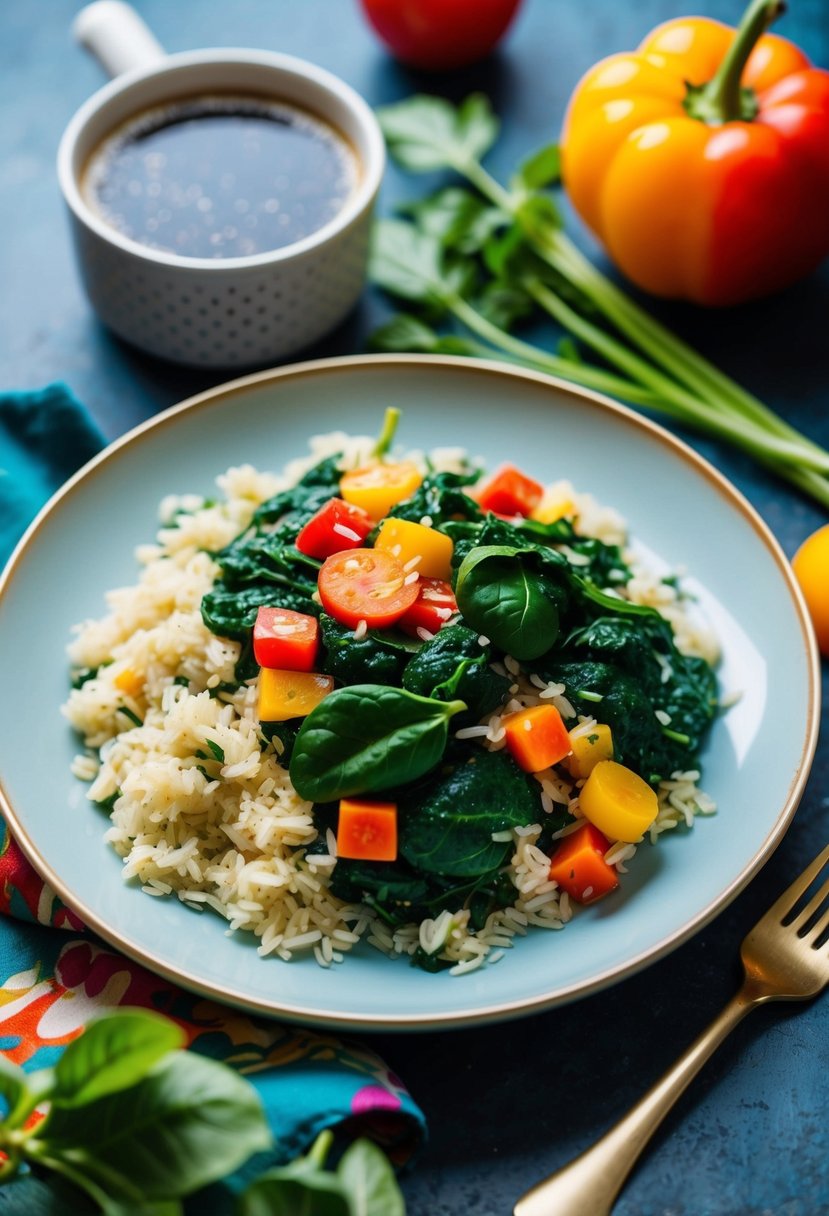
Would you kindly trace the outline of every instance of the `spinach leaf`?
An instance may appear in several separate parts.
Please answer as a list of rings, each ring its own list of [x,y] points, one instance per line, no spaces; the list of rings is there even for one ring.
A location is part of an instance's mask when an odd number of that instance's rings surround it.
[[[402,675],[403,688],[420,695],[444,700],[458,698],[466,702],[469,711],[458,715],[457,726],[477,721],[497,708],[505,699],[512,680],[491,670],[492,647],[479,645],[477,632],[461,624],[443,627],[431,641],[424,644],[406,666]],[[453,680],[461,664],[465,664],[457,678]]]
[[[405,1204],[388,1159],[382,1151],[369,1140],[361,1139],[351,1144],[346,1150],[338,1165],[337,1177],[349,1199],[351,1216],[405,1216]]]
[[[371,630],[360,638],[354,638],[354,631],[323,612],[320,616],[321,639],[324,655],[321,666],[325,672],[345,684],[368,683],[399,686],[401,674],[412,653],[419,648],[420,642],[408,646],[408,640],[401,633],[399,643],[395,636]]]
[[[175,1052],[167,1056],[135,1085],[71,1109],[53,1108],[42,1137],[49,1157],[71,1162],[78,1172],[106,1189],[116,1184],[120,1197],[162,1200],[188,1193],[231,1172],[255,1152],[270,1147],[272,1140],[257,1092],[236,1073],[215,1061],[191,1053]]]
[[[512,846],[509,842],[493,841],[492,834],[512,827],[536,822],[541,814],[537,783],[521,771],[505,752],[488,752],[480,747],[457,747],[450,761],[442,765],[432,778],[401,799],[399,831],[401,856],[416,870],[429,874],[471,878],[488,873],[504,864]]]
[[[329,695],[306,718],[296,739],[289,771],[293,785],[301,797],[314,801],[329,801],[357,794],[389,789],[413,780],[429,770],[439,761],[447,742],[449,718],[467,707],[460,701],[446,703],[414,695],[404,690],[372,684],[362,684],[339,689]]]
[[[67,1046],[54,1068],[54,1081],[48,1097],[54,1105],[66,1108],[78,1107],[137,1083],[150,1068],[171,1051],[184,1046],[184,1034],[175,1023],[151,1012],[117,1009],[107,1015],[89,1022],[83,1034]]]
[[[474,628],[487,637],[500,649],[520,660],[537,658],[551,648],[559,634],[559,612],[556,603],[556,594],[550,581],[530,568],[523,552],[504,546],[476,547],[465,557],[458,572],[456,587],[457,603],[464,618]]]

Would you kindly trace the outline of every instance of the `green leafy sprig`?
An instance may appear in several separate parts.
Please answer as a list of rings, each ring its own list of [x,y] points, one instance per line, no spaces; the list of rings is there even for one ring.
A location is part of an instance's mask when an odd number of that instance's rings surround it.
[[[456,107],[438,97],[418,96],[378,111],[391,154],[402,167],[413,172],[454,171],[474,189],[451,187],[403,209],[411,219],[380,221],[376,227],[371,271],[374,281],[397,297],[416,305],[422,315],[397,317],[374,336],[375,348],[505,358],[608,394],[639,407],[665,413],[678,422],[736,445],[822,504],[829,507],[829,452],[796,430],[646,312],[590,262],[564,232],[559,211],[546,189],[559,181],[558,151],[546,146],[523,162],[506,188],[483,167],[482,160],[497,138],[499,124],[485,97],[475,95]],[[522,318],[537,312],[553,319],[569,336],[554,354],[515,336],[510,330]],[[448,315],[463,327],[463,334],[439,335],[431,326]],[[581,347],[599,356],[600,364],[585,361]]]
[[[27,1074],[0,1054],[0,1099],[6,1111],[0,1120],[0,1185],[16,1186],[27,1174],[44,1183],[68,1183],[83,1192],[107,1216],[182,1216],[181,1199],[234,1172],[255,1154],[273,1147],[273,1139],[257,1092],[244,1078],[223,1063],[184,1050],[184,1033],[174,1022],[147,1010],[123,1008],[93,1019],[80,1037],[69,1044],[54,1067]],[[261,1176],[237,1199],[237,1216],[404,1216],[404,1204],[390,1163],[372,1143],[359,1139],[346,1150],[335,1173],[323,1169],[333,1134],[324,1132],[306,1157]]]

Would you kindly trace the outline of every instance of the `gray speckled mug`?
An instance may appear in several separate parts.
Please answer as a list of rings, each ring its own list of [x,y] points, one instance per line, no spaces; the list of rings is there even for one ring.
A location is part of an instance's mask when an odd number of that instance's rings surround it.
[[[355,91],[333,75],[305,61],[277,53],[251,50],[210,49],[167,56],[137,14],[120,0],[99,0],[80,12],[74,27],[76,36],[115,78],[82,106],[68,124],[58,151],[58,179],[69,210],[73,238],[85,290],[100,319],[118,335],[151,354],[195,366],[246,367],[276,362],[317,340],[339,323],[356,302],[364,286],[371,215],[386,163],[382,135],[371,109]],[[183,256],[153,248],[126,237],[89,205],[81,189],[81,176],[92,152],[115,128],[148,108],[205,92],[262,94],[310,111],[343,135],[355,151],[359,166],[358,181],[334,218],[309,235],[281,248],[245,256],[216,259]]]

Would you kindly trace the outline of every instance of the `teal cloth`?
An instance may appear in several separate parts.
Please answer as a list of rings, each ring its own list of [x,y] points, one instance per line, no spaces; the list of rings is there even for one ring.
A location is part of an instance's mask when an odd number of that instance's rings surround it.
[[[258,1089],[278,1143],[275,1158],[284,1160],[306,1149],[318,1132],[329,1126],[348,1136],[367,1133],[384,1146],[398,1165],[404,1163],[425,1134],[425,1118],[402,1084],[372,1051],[329,1035],[252,1018],[194,996],[159,979],[91,936],[71,909],[66,908],[32,870],[0,818],[0,1050],[29,1070],[49,1065],[56,1061],[80,1007],[90,1016],[108,1004],[108,992],[119,991],[118,1003],[149,1006],[169,1015],[187,1029],[192,1049],[239,1067]],[[102,448],[105,439],[66,386],[54,384],[34,393],[0,393],[0,564],[4,564],[24,530],[53,491]],[[14,1191],[18,1216],[41,1211],[30,1183]],[[199,1208],[200,1216],[225,1213],[222,1197]],[[227,1185],[237,1186],[253,1165],[266,1166],[260,1159]],[[0,1191],[0,1208],[10,1192]]]
[[[103,447],[105,439],[93,421],[64,384],[56,383],[37,391],[0,394],[0,566],[4,565],[23,531],[54,491]]]

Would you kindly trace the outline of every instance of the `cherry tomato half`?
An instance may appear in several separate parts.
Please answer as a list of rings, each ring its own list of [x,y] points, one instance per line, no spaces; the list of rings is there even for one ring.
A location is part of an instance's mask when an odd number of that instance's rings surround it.
[[[457,611],[457,602],[450,583],[434,578],[421,578],[416,585],[418,589],[418,596],[413,604],[398,622],[398,627],[410,635],[421,637],[417,630],[424,629],[434,635]]]
[[[344,625],[355,628],[364,620],[369,628],[383,628],[394,624],[412,605],[418,596],[418,584],[416,580],[407,583],[409,575],[394,557],[381,551],[363,548],[335,554],[326,559],[320,571],[318,582],[318,591],[323,607],[328,614]]]
[[[323,559],[334,553],[350,548],[360,547],[368,534],[372,531],[374,524],[370,516],[362,509],[337,497],[333,497],[322,506],[300,530],[295,543],[299,551],[314,558]]]
[[[489,53],[505,33],[521,0],[362,0],[362,6],[372,26],[396,57],[411,66],[434,70],[457,68],[474,62]]]
[[[313,671],[317,655],[319,627],[315,617],[284,608],[264,606],[259,608],[253,630],[253,647],[255,660],[261,667],[304,672]]]

